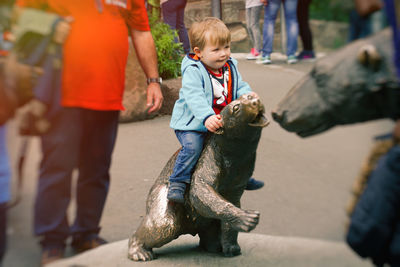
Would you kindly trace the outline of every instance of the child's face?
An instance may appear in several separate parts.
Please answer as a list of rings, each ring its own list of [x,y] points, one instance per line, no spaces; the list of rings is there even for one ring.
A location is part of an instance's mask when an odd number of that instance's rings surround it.
[[[193,50],[200,59],[208,68],[214,72],[218,72],[219,69],[224,66],[227,61],[229,58],[231,53],[230,50],[230,43],[227,43],[223,45],[212,45],[208,41],[202,51],[197,47]]]

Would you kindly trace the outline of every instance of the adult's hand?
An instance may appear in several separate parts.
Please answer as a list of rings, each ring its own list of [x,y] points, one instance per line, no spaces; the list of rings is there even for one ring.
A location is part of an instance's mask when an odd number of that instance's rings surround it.
[[[146,75],[146,77],[153,78],[159,77],[156,51],[154,41],[150,31],[140,31],[132,29],[131,34],[132,39],[135,49],[137,57],[142,68]],[[160,86],[158,83],[149,83],[147,90],[147,106],[150,107],[148,111],[149,113],[154,112],[160,109],[162,105],[163,98]]]
[[[160,84],[158,83],[150,83],[147,88],[147,101],[148,113],[156,112],[157,111],[161,108],[163,100],[163,96],[161,91]]]

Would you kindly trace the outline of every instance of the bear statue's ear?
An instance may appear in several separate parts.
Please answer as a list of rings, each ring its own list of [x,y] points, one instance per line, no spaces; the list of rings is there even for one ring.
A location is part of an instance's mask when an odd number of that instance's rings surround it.
[[[359,49],[357,59],[358,57],[358,62],[365,67],[375,70],[377,70],[382,59],[381,55],[379,53],[374,45],[370,44],[366,44]]]

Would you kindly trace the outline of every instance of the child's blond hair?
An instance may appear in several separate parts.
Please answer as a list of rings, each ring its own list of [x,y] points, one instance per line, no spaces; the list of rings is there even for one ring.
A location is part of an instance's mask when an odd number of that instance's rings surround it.
[[[207,17],[202,20],[198,22],[193,23],[189,31],[189,37],[192,50],[197,46],[201,51],[205,47],[206,43],[213,45],[218,45],[218,46],[226,44],[231,42],[231,34],[229,30],[225,24],[219,19],[214,17]]]

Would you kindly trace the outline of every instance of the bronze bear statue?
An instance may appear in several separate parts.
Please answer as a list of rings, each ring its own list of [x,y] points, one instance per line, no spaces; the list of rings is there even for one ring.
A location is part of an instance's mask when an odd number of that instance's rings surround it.
[[[294,132],[302,137],[306,137],[321,133],[337,125],[350,124],[384,118],[390,118],[395,119],[400,117],[400,85],[393,62],[394,55],[391,32],[389,28],[370,37],[350,43],[339,50],[317,61],[310,73],[296,84],[279,103],[272,113],[273,119],[279,123],[286,131]]]
[[[259,222],[260,212],[251,210],[240,209],[240,199],[248,181],[254,170],[256,151],[263,127],[266,127],[269,123],[264,116],[264,107],[259,98],[250,94],[242,96],[225,107],[221,113],[224,127],[219,130],[218,134],[211,134],[206,138],[203,150],[193,173],[190,188],[185,191],[185,204],[169,202],[167,198],[168,180],[173,168],[177,152],[169,160],[150,190],[146,204],[146,215],[137,229],[129,240],[128,258],[135,261],[148,261],[156,258],[151,248],[158,248],[184,234],[200,235],[200,247],[210,252],[223,252],[224,256],[232,257],[240,254],[241,250],[237,240],[239,231],[248,232],[254,229]]]

